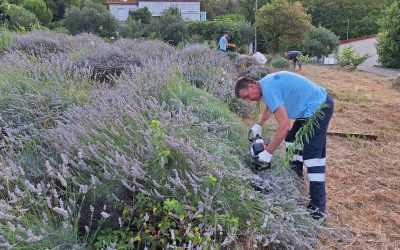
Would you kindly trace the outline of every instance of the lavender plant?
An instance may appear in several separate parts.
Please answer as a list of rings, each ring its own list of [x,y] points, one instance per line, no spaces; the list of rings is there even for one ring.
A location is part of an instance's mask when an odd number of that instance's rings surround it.
[[[141,66],[142,64],[139,58],[135,54],[131,53],[127,53],[121,49],[108,45],[110,46],[104,46],[98,49],[96,52],[89,56],[84,58],[77,62],[76,67],[78,72],[83,71],[84,75],[90,69],[92,73],[92,79],[104,83],[112,83],[112,79],[120,76],[122,72],[133,66]]]
[[[66,40],[63,35],[42,31],[32,31],[32,32],[22,36],[18,36],[14,39],[13,43],[6,47],[6,51],[19,51],[27,54],[37,58],[45,57],[57,53],[62,53],[67,51],[68,47],[64,40]]]
[[[259,176],[254,175],[247,167],[246,127],[237,114],[231,112],[227,103],[232,96],[231,80],[236,72],[226,56],[200,45],[192,45],[179,50],[157,42],[122,40],[110,45],[103,44],[98,38],[87,35],[67,38],[69,49],[39,60],[8,51],[0,60],[10,60],[8,65],[0,64],[2,96],[8,98],[0,114],[0,126],[4,127],[0,140],[4,145],[0,152],[0,247],[7,249],[53,249],[59,247],[69,249],[95,248],[99,249],[172,248],[266,248],[310,249],[316,246],[316,232],[321,229],[308,215],[302,204],[305,200],[296,180],[289,171],[280,174],[275,168]],[[118,76],[112,76],[113,86],[104,86],[91,79],[93,70],[97,65],[124,68]],[[23,126],[25,132],[18,136],[12,131]],[[205,79],[200,86],[193,81],[202,75]],[[12,139],[25,141],[15,148]]]

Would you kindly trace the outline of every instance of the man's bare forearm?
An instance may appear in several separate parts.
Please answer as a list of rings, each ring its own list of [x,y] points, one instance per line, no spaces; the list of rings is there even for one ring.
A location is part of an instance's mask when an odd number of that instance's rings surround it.
[[[257,123],[262,126],[264,125],[264,124],[269,118],[272,114],[272,113],[266,106],[260,115]]]
[[[290,121],[289,121],[287,112],[284,106],[282,105],[276,110],[274,114],[276,119],[279,124],[279,126],[276,132],[271,141],[266,147],[265,149],[272,155],[279,145],[284,139],[288,132],[290,128]]]
[[[270,143],[267,145],[265,149],[270,153],[273,154],[280,144],[284,139],[287,134],[290,127],[290,125],[289,124],[285,124],[281,126],[279,126],[279,127],[272,139]]]

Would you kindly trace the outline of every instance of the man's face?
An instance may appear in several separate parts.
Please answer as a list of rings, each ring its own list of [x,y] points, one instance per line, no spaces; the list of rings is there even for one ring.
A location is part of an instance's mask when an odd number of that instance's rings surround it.
[[[223,35],[227,38],[229,38],[229,34],[225,34]]]
[[[245,100],[248,102],[254,101],[258,101],[260,100],[262,95],[259,86],[256,84],[249,84],[247,89],[243,89],[239,92],[239,96],[240,98]]]

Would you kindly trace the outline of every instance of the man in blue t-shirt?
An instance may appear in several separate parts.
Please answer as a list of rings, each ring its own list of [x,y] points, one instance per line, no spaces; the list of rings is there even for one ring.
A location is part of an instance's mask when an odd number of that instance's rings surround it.
[[[218,46],[218,50],[223,52],[227,52],[227,48],[228,46],[231,47],[235,47],[235,44],[232,44],[228,43],[227,39],[229,38],[229,34],[228,32],[224,32],[224,35],[220,38]]]
[[[310,202],[309,207],[311,216],[316,219],[324,219],[326,206],[325,175],[326,151],[326,138],[328,126],[333,113],[334,103],[325,88],[321,87],[310,80],[300,75],[285,71],[280,71],[266,76],[258,81],[248,78],[242,77],[237,80],[235,88],[235,93],[237,97],[248,101],[258,101],[262,98],[266,104],[266,106],[260,116],[258,121],[250,130],[253,136],[261,135],[262,126],[270,116],[274,115],[279,124],[278,128],[270,143],[265,146],[265,150],[258,154],[258,160],[265,163],[270,162],[277,147],[285,140],[286,147],[295,146],[295,153],[292,164],[292,168],[302,179],[303,175],[303,162],[306,166],[310,183]],[[315,116],[319,126],[313,126],[314,133],[307,139],[303,139],[303,148],[299,148],[299,145],[294,145],[296,134],[314,115],[317,111],[321,112],[322,116]],[[295,120],[291,127],[290,119]]]

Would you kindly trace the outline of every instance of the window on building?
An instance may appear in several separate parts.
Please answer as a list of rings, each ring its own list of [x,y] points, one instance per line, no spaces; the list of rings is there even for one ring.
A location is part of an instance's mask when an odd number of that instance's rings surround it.
[[[123,8],[118,8],[117,13],[118,19],[122,20],[123,18],[124,20],[125,14],[125,9]]]

